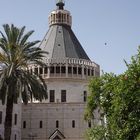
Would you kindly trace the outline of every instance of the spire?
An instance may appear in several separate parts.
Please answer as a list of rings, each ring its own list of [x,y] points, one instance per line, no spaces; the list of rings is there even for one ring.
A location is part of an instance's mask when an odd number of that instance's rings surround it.
[[[65,4],[64,1],[65,0],[56,0],[56,7],[57,5],[58,9],[63,10],[65,8],[63,8]]]

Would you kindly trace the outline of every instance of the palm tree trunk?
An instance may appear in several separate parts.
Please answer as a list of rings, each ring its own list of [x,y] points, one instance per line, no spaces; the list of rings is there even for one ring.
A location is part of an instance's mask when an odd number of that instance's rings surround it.
[[[11,140],[11,135],[12,123],[12,119],[13,105],[13,98],[8,96],[7,99],[6,109],[6,113],[4,127],[4,140]]]

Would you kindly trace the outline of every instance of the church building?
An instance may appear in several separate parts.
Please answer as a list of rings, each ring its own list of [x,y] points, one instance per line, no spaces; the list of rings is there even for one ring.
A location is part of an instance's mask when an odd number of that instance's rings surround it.
[[[99,115],[96,111],[95,119],[91,122],[84,121],[84,114],[88,93],[88,87],[89,81],[91,77],[100,75],[100,69],[99,65],[92,61],[90,59],[84,50],[71,28],[72,22],[72,17],[70,12],[64,9],[65,4],[63,0],[57,0],[56,5],[56,9],[51,12],[49,16],[49,29],[40,44],[40,48],[48,52],[48,53],[44,59],[44,62],[47,64],[46,67],[39,67],[35,65],[30,65],[28,69],[40,75],[44,78],[48,88],[48,99],[41,102],[35,101],[26,105],[22,104],[14,105],[13,119],[12,136],[12,140],[84,140],[84,134],[87,128],[91,127],[95,124],[99,124],[100,122]],[[3,136],[4,127],[3,122],[4,124],[5,111],[4,113],[5,107],[0,105],[0,135]]]

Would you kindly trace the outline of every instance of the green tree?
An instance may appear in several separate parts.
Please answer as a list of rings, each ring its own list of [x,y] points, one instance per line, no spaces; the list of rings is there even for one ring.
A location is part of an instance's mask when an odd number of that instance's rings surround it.
[[[30,31],[26,33],[25,32],[25,27],[19,28],[15,27],[12,23],[12,25],[5,24],[4,26],[3,24],[4,33],[0,32],[1,36],[0,41],[0,64],[1,68],[0,77],[0,100],[2,101],[2,105],[6,103],[6,114],[4,126],[4,140],[10,140],[11,134],[12,120],[13,104],[17,104],[19,97],[21,97],[23,102],[26,104],[34,98],[40,101],[47,98],[47,87],[45,83],[41,77],[28,71],[28,65],[31,64],[35,64],[41,66],[45,65],[44,64],[42,60],[46,52],[42,51],[40,48],[36,47],[33,46],[40,42],[38,41],[29,42],[28,40],[34,31]]]
[[[90,93],[88,101],[85,115],[85,119],[93,119],[94,117],[93,111],[99,107],[102,113],[101,116],[106,118],[105,125],[101,127],[107,131],[104,131],[104,135],[107,140],[138,140],[140,137],[140,47],[139,47],[137,55],[133,56],[132,55],[131,61],[129,64],[126,62],[127,69],[123,74],[117,75],[116,75],[112,73],[106,73],[99,77],[94,78],[90,81],[89,90],[90,88]],[[98,133],[101,133],[100,129],[97,128]],[[93,135],[95,135],[95,131],[91,131]],[[100,140],[98,137],[94,140]],[[91,137],[91,134],[87,136]]]
[[[104,127],[97,125],[99,126],[95,126],[91,128],[86,131],[86,135],[85,136],[87,140],[106,140],[105,134],[106,130]]]

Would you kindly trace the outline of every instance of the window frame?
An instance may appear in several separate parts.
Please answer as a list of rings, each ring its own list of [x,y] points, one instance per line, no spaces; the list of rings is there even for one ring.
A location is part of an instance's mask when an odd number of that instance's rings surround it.
[[[55,101],[55,90],[50,90],[49,93],[49,98],[51,103],[54,103]]]
[[[66,96],[66,90],[61,90],[61,102],[66,102],[67,101]]]

